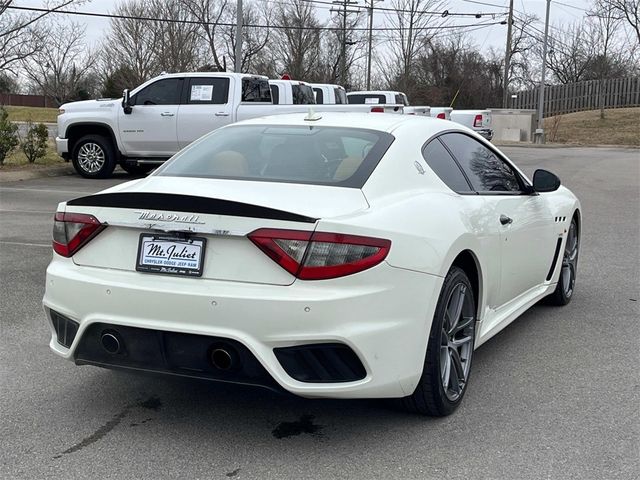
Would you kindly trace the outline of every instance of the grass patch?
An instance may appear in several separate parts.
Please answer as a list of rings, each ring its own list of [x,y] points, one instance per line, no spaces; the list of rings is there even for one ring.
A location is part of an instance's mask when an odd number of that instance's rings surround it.
[[[66,162],[57,154],[54,142],[49,138],[45,156],[36,160],[34,164],[29,164],[26,157],[20,148],[17,148],[9,154],[5,160],[4,165],[0,165],[0,171],[18,170],[28,168],[37,168],[52,165],[61,165]]]
[[[587,145],[617,145],[640,146],[640,108],[620,108],[618,109],[605,109],[605,119],[600,119],[600,110],[594,110],[567,114],[556,117],[546,118],[544,122],[548,142]],[[554,139],[552,129],[556,121],[557,131]]]
[[[57,123],[58,108],[29,107],[13,106],[5,106],[9,116],[9,121],[26,121],[30,120],[35,123]]]

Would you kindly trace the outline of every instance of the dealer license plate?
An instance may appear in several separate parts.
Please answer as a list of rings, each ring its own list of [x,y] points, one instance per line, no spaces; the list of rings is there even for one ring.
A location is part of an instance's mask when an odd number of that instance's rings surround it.
[[[200,237],[180,238],[173,236],[168,236],[148,234],[140,234],[136,270],[141,272],[188,276],[198,277],[202,275],[202,269],[205,251],[206,239]]]

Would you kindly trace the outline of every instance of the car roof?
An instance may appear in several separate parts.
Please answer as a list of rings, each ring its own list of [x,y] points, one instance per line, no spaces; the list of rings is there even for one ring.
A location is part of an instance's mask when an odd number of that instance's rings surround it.
[[[377,130],[392,133],[400,128],[410,130],[416,129],[425,138],[429,137],[445,130],[470,131],[470,130],[458,124],[444,120],[425,116],[406,115],[387,113],[334,112],[325,112],[321,111],[314,114],[320,118],[313,120],[306,120],[310,113],[305,112],[258,117],[238,122],[226,128],[236,125],[276,125],[299,126],[312,126],[358,128]]]

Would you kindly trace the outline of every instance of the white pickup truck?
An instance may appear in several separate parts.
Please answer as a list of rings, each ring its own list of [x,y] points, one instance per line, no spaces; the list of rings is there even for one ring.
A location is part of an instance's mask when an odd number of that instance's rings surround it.
[[[310,84],[297,80],[275,79],[269,81],[271,91],[272,101],[273,105],[303,105],[316,104],[314,96],[314,92]]]
[[[348,104],[347,95],[344,87],[334,84],[312,84],[309,85],[313,88],[315,99],[317,104]]]
[[[87,178],[108,178],[117,164],[130,173],[143,174],[165,161],[175,153],[208,132],[237,121],[260,116],[308,111],[311,106],[316,112],[329,111],[397,112],[402,114],[402,109],[372,105],[273,105],[268,77],[222,72],[198,72],[161,75],[148,81],[131,91],[125,90],[122,99],[95,100],[67,103],[60,107],[58,119],[58,136],[56,140],[58,154],[71,161],[79,174]]]
[[[347,93],[348,104],[361,104],[398,105],[402,105],[405,114],[414,115],[430,116],[430,107],[426,106],[410,106],[407,96],[403,92],[391,91],[356,91]]]
[[[474,130],[488,140],[493,139],[493,132],[491,124],[491,110],[458,110],[454,109],[450,114],[450,120],[468,127]]]

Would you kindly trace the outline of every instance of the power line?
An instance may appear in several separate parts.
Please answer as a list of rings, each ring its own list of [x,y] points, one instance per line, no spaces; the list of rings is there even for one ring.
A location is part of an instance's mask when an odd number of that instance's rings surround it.
[[[503,5],[496,4],[492,3],[485,2],[474,0],[462,0],[468,3],[479,4],[479,5],[490,6],[499,8],[507,10],[506,9],[508,8]]]
[[[468,16],[478,18],[482,16],[499,16],[506,14],[503,12],[451,12],[448,10],[439,11],[417,10],[412,10],[392,8],[388,7],[374,6],[373,10],[385,11],[399,13],[406,13],[445,17],[454,16]],[[333,5],[332,1],[316,0],[299,0],[306,3],[319,4]],[[371,7],[364,7],[370,10]]]
[[[9,6],[6,8],[15,10],[51,13],[117,19],[121,19],[158,22],[203,25],[218,26],[235,27],[236,23],[218,22],[203,22],[195,20],[184,20],[165,18],[144,17],[138,16],[114,14],[50,9],[34,7]],[[248,24],[243,24],[244,27],[255,28],[266,28],[290,30],[316,30],[339,31],[343,29],[340,27],[334,27],[328,26],[312,27],[272,25]],[[471,28],[471,27],[506,24],[506,21],[498,21],[494,22],[484,22],[468,24],[450,25],[442,25],[435,27],[427,27],[426,30],[436,30],[460,28]],[[404,29],[397,27],[374,27],[374,31],[400,31]],[[367,27],[351,27],[350,31],[368,31]]]

